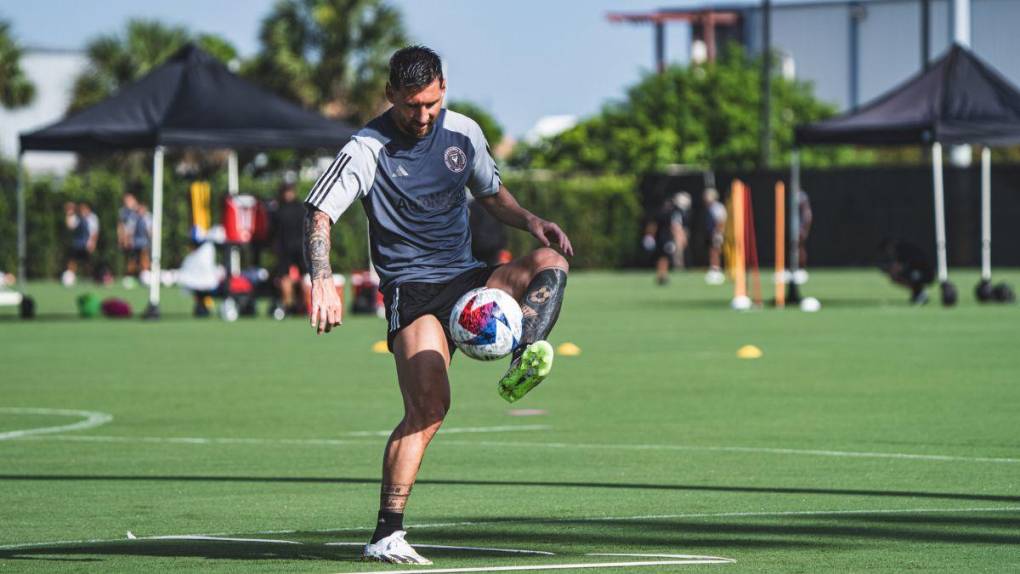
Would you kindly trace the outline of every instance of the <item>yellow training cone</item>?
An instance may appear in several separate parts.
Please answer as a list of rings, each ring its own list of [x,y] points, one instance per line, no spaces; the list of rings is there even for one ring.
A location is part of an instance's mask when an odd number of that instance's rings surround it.
[[[557,347],[557,353],[562,356],[579,356],[581,353],[581,349],[576,345],[570,342],[566,342]]]
[[[763,356],[763,352],[757,347],[753,345],[746,345],[737,350],[737,357],[743,359],[755,359],[759,358]]]
[[[389,352],[387,346],[387,342],[384,340],[380,340],[372,345],[372,351],[375,353],[379,353],[384,354]]]

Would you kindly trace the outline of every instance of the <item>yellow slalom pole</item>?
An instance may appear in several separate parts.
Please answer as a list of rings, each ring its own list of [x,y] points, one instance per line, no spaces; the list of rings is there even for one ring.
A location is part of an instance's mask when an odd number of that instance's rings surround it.
[[[785,304],[785,189],[783,181],[778,181],[775,186],[775,303],[777,308],[783,308]]]
[[[731,185],[731,194],[733,210],[732,217],[735,243],[733,273],[735,286],[734,291],[734,298],[747,297],[746,278],[745,250],[744,205],[745,200],[744,191],[744,184],[739,180],[734,180]]]

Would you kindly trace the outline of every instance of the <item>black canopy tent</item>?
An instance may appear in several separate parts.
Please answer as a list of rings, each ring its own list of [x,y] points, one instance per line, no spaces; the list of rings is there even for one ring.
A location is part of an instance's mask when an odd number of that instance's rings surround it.
[[[107,99],[49,126],[20,136],[18,179],[18,240],[19,278],[24,281],[26,252],[25,204],[22,180],[21,158],[25,151],[104,151],[135,149],[153,149],[153,236],[151,262],[153,279],[150,283],[150,311],[158,311],[159,300],[162,208],[163,156],[165,147],[227,148],[231,150],[229,161],[229,193],[237,193],[237,163],[235,150],[239,148],[340,148],[356,130],[347,124],[330,120],[271,93],[229,71],[223,64],[193,44],[182,48],[161,65]]]
[[[982,145],[982,281],[990,281],[991,226],[990,217],[990,146],[1020,144],[1020,90],[967,48],[955,44],[930,67],[862,107],[831,119],[796,128],[795,146],[822,144],[896,145],[931,145],[938,275],[943,288],[943,301],[947,302],[948,279],[942,173],[942,145],[977,144]],[[795,149],[791,177],[793,190],[799,189],[799,155]],[[796,248],[791,258],[796,267]]]

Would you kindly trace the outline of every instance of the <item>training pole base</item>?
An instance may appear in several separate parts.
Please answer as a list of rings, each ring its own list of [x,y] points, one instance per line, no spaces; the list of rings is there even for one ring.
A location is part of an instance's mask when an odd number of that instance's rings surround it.
[[[795,282],[791,280],[787,287],[787,294],[785,302],[788,304],[795,305],[800,303],[802,299],[801,295],[799,291],[799,286]]]
[[[158,305],[156,305],[149,303],[146,308],[141,317],[144,320],[157,320],[161,318],[161,313]]]

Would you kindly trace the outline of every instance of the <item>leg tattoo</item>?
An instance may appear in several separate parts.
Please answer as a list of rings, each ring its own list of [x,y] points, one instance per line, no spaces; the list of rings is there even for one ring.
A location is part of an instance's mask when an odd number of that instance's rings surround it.
[[[523,320],[521,341],[515,352],[515,358],[521,354],[528,344],[547,338],[558,318],[562,303],[567,279],[567,272],[559,268],[547,268],[536,274],[527,288],[522,305]]]
[[[376,528],[371,538],[372,544],[400,530],[403,530],[403,514],[406,503],[412,489],[412,485],[394,484],[383,484],[381,489],[380,506]]]
[[[412,485],[392,484],[383,484],[381,488],[380,505],[380,509],[391,512],[403,513],[403,512],[412,489]]]

